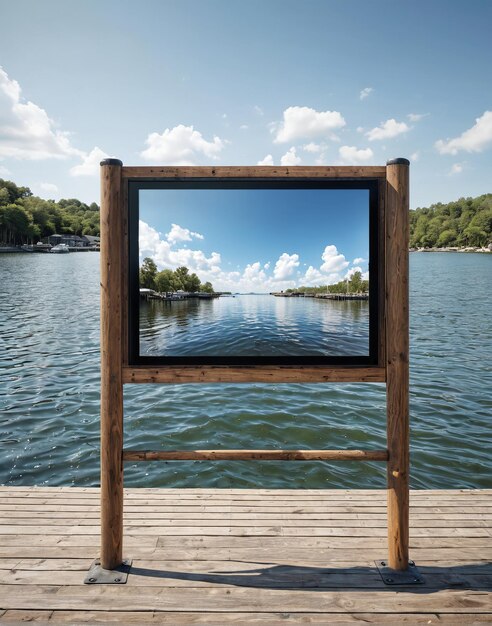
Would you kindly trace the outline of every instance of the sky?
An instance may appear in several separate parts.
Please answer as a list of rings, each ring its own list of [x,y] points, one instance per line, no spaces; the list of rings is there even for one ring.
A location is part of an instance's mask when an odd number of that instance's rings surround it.
[[[364,278],[368,278],[369,232],[369,190],[363,189],[160,189],[139,191],[139,245],[140,263],[146,257],[152,257],[159,270],[184,266],[197,274],[203,284],[209,280],[216,291],[268,293],[303,286],[334,284],[360,270]]]
[[[126,165],[172,165],[183,164],[246,165],[383,164],[392,157],[408,157],[411,162],[411,208],[492,192],[492,37],[492,2],[488,0],[414,0],[410,3],[385,0],[249,0],[242,2],[231,0],[83,0],[0,0],[0,176],[28,186],[43,198],[75,197],[87,202],[99,201],[98,162],[106,156],[119,157]]]

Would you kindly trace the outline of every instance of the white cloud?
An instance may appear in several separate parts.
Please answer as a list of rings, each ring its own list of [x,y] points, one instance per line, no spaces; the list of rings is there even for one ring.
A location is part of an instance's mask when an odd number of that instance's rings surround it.
[[[343,127],[346,122],[340,113],[336,111],[320,111],[307,107],[292,106],[283,111],[283,122],[275,126],[277,132],[274,143],[284,143],[301,139],[322,136],[327,136],[333,139],[333,131]]]
[[[272,276],[267,273],[270,267],[270,263],[263,264],[259,261],[249,263],[242,269],[238,266],[238,271],[226,271],[221,268],[221,255],[213,251],[209,256],[200,250],[192,250],[188,248],[179,248],[166,239],[162,239],[157,230],[140,220],[139,225],[139,243],[140,261],[149,256],[154,260],[159,270],[166,269],[174,269],[183,265],[189,268],[190,273],[195,272],[202,282],[210,281],[216,290],[240,292],[268,292],[297,286],[295,280],[283,280]],[[287,255],[290,259],[278,259],[283,261],[284,274],[288,273],[289,261],[295,264],[295,255]]]
[[[242,277],[245,281],[256,283],[264,283],[267,279],[266,275],[262,268],[261,263],[258,261],[251,264],[247,264]]]
[[[360,265],[366,262],[366,260],[365,259],[361,257],[358,257],[354,259],[353,262],[352,262],[354,266]]]
[[[322,152],[325,148],[326,150],[326,145],[322,144],[318,144],[314,142],[309,142],[311,143],[305,144],[302,148],[303,150],[310,153],[317,153]]]
[[[449,172],[449,175],[454,175],[462,173],[463,169],[463,164],[459,163],[454,163],[456,164],[453,164]]]
[[[416,122],[421,121],[421,120],[429,115],[428,113],[424,114],[421,114],[409,113],[407,116],[410,121],[412,122]]]
[[[265,115],[263,110],[260,106],[256,105],[253,108],[255,112],[256,113],[261,116]]]
[[[40,160],[53,158],[62,159],[81,155],[81,152],[71,145],[68,132],[59,131],[44,109],[30,101],[24,101],[21,96],[21,89],[18,82],[10,79],[5,71],[0,66],[0,158],[5,157],[30,160]]]
[[[356,164],[365,163],[371,159],[372,159],[374,155],[372,150],[369,148],[363,149],[359,149],[353,146],[342,146],[339,150],[339,155],[341,160],[345,163]]]
[[[196,272],[202,279],[202,274],[206,271],[208,276],[220,272],[221,257],[219,253],[213,251],[209,257],[202,251],[185,248],[174,249],[172,243],[166,240],[162,240],[158,232],[141,219],[139,222],[139,253],[142,258],[149,256],[154,259],[159,270],[167,268],[173,269],[183,265],[187,266],[191,272]]]
[[[262,166],[273,166],[274,164],[273,158],[271,154],[267,154],[262,160],[258,161],[257,165]]]
[[[359,133],[363,133],[365,129],[363,128],[365,127],[359,126],[358,126],[356,130]]]
[[[362,268],[360,266],[356,266],[351,268],[345,273],[344,279],[349,279],[353,276],[355,272],[360,272],[362,275],[363,271]]]
[[[395,137],[401,134],[408,132],[411,128],[404,122],[397,122],[395,119],[391,118],[380,124],[380,126],[372,129],[366,133],[366,135],[370,141],[377,140],[381,140]]]
[[[209,159],[217,159],[218,155],[225,146],[225,142],[216,136],[210,141],[205,140],[200,132],[196,130],[191,126],[178,125],[172,129],[166,128],[162,134],[152,133],[146,139],[147,148],[140,154],[143,158],[149,161],[155,161],[165,165],[194,165],[199,157],[205,157]]]
[[[191,241],[193,238],[202,240],[205,238],[200,233],[191,231],[178,225],[173,223],[170,232],[166,234],[166,239],[172,244],[183,241]]]
[[[210,281],[216,290],[247,293],[252,292],[268,293],[304,285],[323,285],[335,283],[343,279],[343,275],[350,264],[334,245],[326,246],[321,257],[323,263],[319,269],[310,265],[303,276],[299,270],[301,264],[299,254],[282,253],[275,264],[258,260],[248,263],[234,271],[224,270],[221,266],[222,261],[220,253],[214,252],[207,254],[200,250],[194,250],[179,246],[181,242],[190,240],[182,238],[170,241],[145,222],[139,221],[139,234],[140,262],[147,256],[153,258],[159,270],[168,268],[173,269],[183,265],[189,268],[190,273],[195,272],[202,282]],[[357,265],[352,271],[361,270]],[[193,231],[188,231],[192,237]]]
[[[369,96],[374,90],[372,87],[367,87],[363,89],[360,92],[359,96],[360,100],[363,100]]]
[[[246,130],[250,127],[248,125],[244,124],[240,126],[240,130]]]
[[[70,175],[75,176],[94,176],[98,175],[101,161],[109,157],[109,155],[96,146],[90,153],[82,155],[82,163],[71,168],[70,171]]]
[[[296,147],[291,147],[281,158],[281,166],[295,166],[301,164],[302,160],[296,153]]]
[[[312,266],[309,266],[305,274],[303,281],[302,281],[304,286],[317,286],[323,284],[326,278],[320,271]]]
[[[418,161],[420,157],[420,153],[418,150],[410,155],[410,160],[414,162]]]
[[[294,254],[290,255],[287,253],[283,253],[276,262],[274,270],[274,278],[277,280],[284,280],[290,278],[294,273],[296,269],[299,265],[299,254]]]
[[[441,140],[437,141],[435,145],[438,151],[442,154],[450,154],[455,155],[461,150],[469,152],[480,152],[492,144],[492,111],[485,111],[483,115],[475,120],[475,124],[469,129],[465,131],[458,137],[445,141]]]
[[[10,176],[11,175],[11,171],[7,168],[3,166],[0,165],[0,177]]]
[[[57,193],[59,190],[56,184],[44,182],[41,182],[39,186],[41,190],[42,190],[48,193]]]
[[[327,245],[322,255],[323,263],[320,268],[321,272],[328,274],[332,274],[340,272],[346,268],[350,264],[342,253],[339,253],[335,245]]]

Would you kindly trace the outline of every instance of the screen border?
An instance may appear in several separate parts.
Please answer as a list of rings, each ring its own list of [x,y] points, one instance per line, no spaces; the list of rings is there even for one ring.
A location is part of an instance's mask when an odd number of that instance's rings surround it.
[[[245,367],[252,368],[269,366],[290,368],[347,366],[358,367],[367,367],[380,365],[379,349],[382,330],[380,310],[381,297],[380,288],[380,268],[383,261],[380,246],[381,237],[380,228],[381,198],[379,178],[340,178],[300,177],[292,178],[270,177],[230,177],[207,176],[195,177],[148,179],[128,179],[126,217],[128,228],[127,338],[128,366],[173,367]],[[367,189],[369,193],[369,347],[368,354],[344,356],[311,355],[297,356],[219,356],[145,356],[140,354],[139,301],[139,249],[138,245],[139,191],[144,189],[343,189]]]

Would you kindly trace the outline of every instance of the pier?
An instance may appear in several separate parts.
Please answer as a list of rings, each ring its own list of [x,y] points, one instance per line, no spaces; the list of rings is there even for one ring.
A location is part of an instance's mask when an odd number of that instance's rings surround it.
[[[207,300],[218,298],[223,294],[219,292],[210,293],[206,292],[185,292],[181,291],[175,292],[165,292],[163,293],[157,292],[151,289],[141,288],[139,289],[140,299],[148,301],[152,300],[165,301],[180,301],[192,299]]]
[[[365,301],[369,300],[369,293],[315,293],[317,294],[300,292],[272,292],[270,295],[277,297],[310,298],[328,300],[340,300],[338,301],[350,300]]]
[[[0,623],[100,623],[198,625],[264,624],[269,626],[285,624],[475,624],[492,622],[492,490],[410,491],[410,556],[416,563],[425,583],[411,586],[392,586],[384,583],[374,561],[386,558],[386,490],[125,489],[123,555],[133,560],[126,584],[83,584],[90,564],[100,553],[100,493],[98,488],[44,487],[0,487]]]

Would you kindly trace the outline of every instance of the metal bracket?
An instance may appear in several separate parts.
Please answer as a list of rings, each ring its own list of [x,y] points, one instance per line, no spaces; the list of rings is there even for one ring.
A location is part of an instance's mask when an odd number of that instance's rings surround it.
[[[132,559],[124,559],[121,565],[113,570],[102,569],[100,559],[96,559],[92,563],[86,576],[84,582],[86,584],[125,584],[132,565]]]
[[[409,561],[407,570],[395,570],[389,567],[386,560],[377,560],[375,563],[383,581],[387,585],[412,585],[425,584],[425,581],[418,569],[413,561]]]

